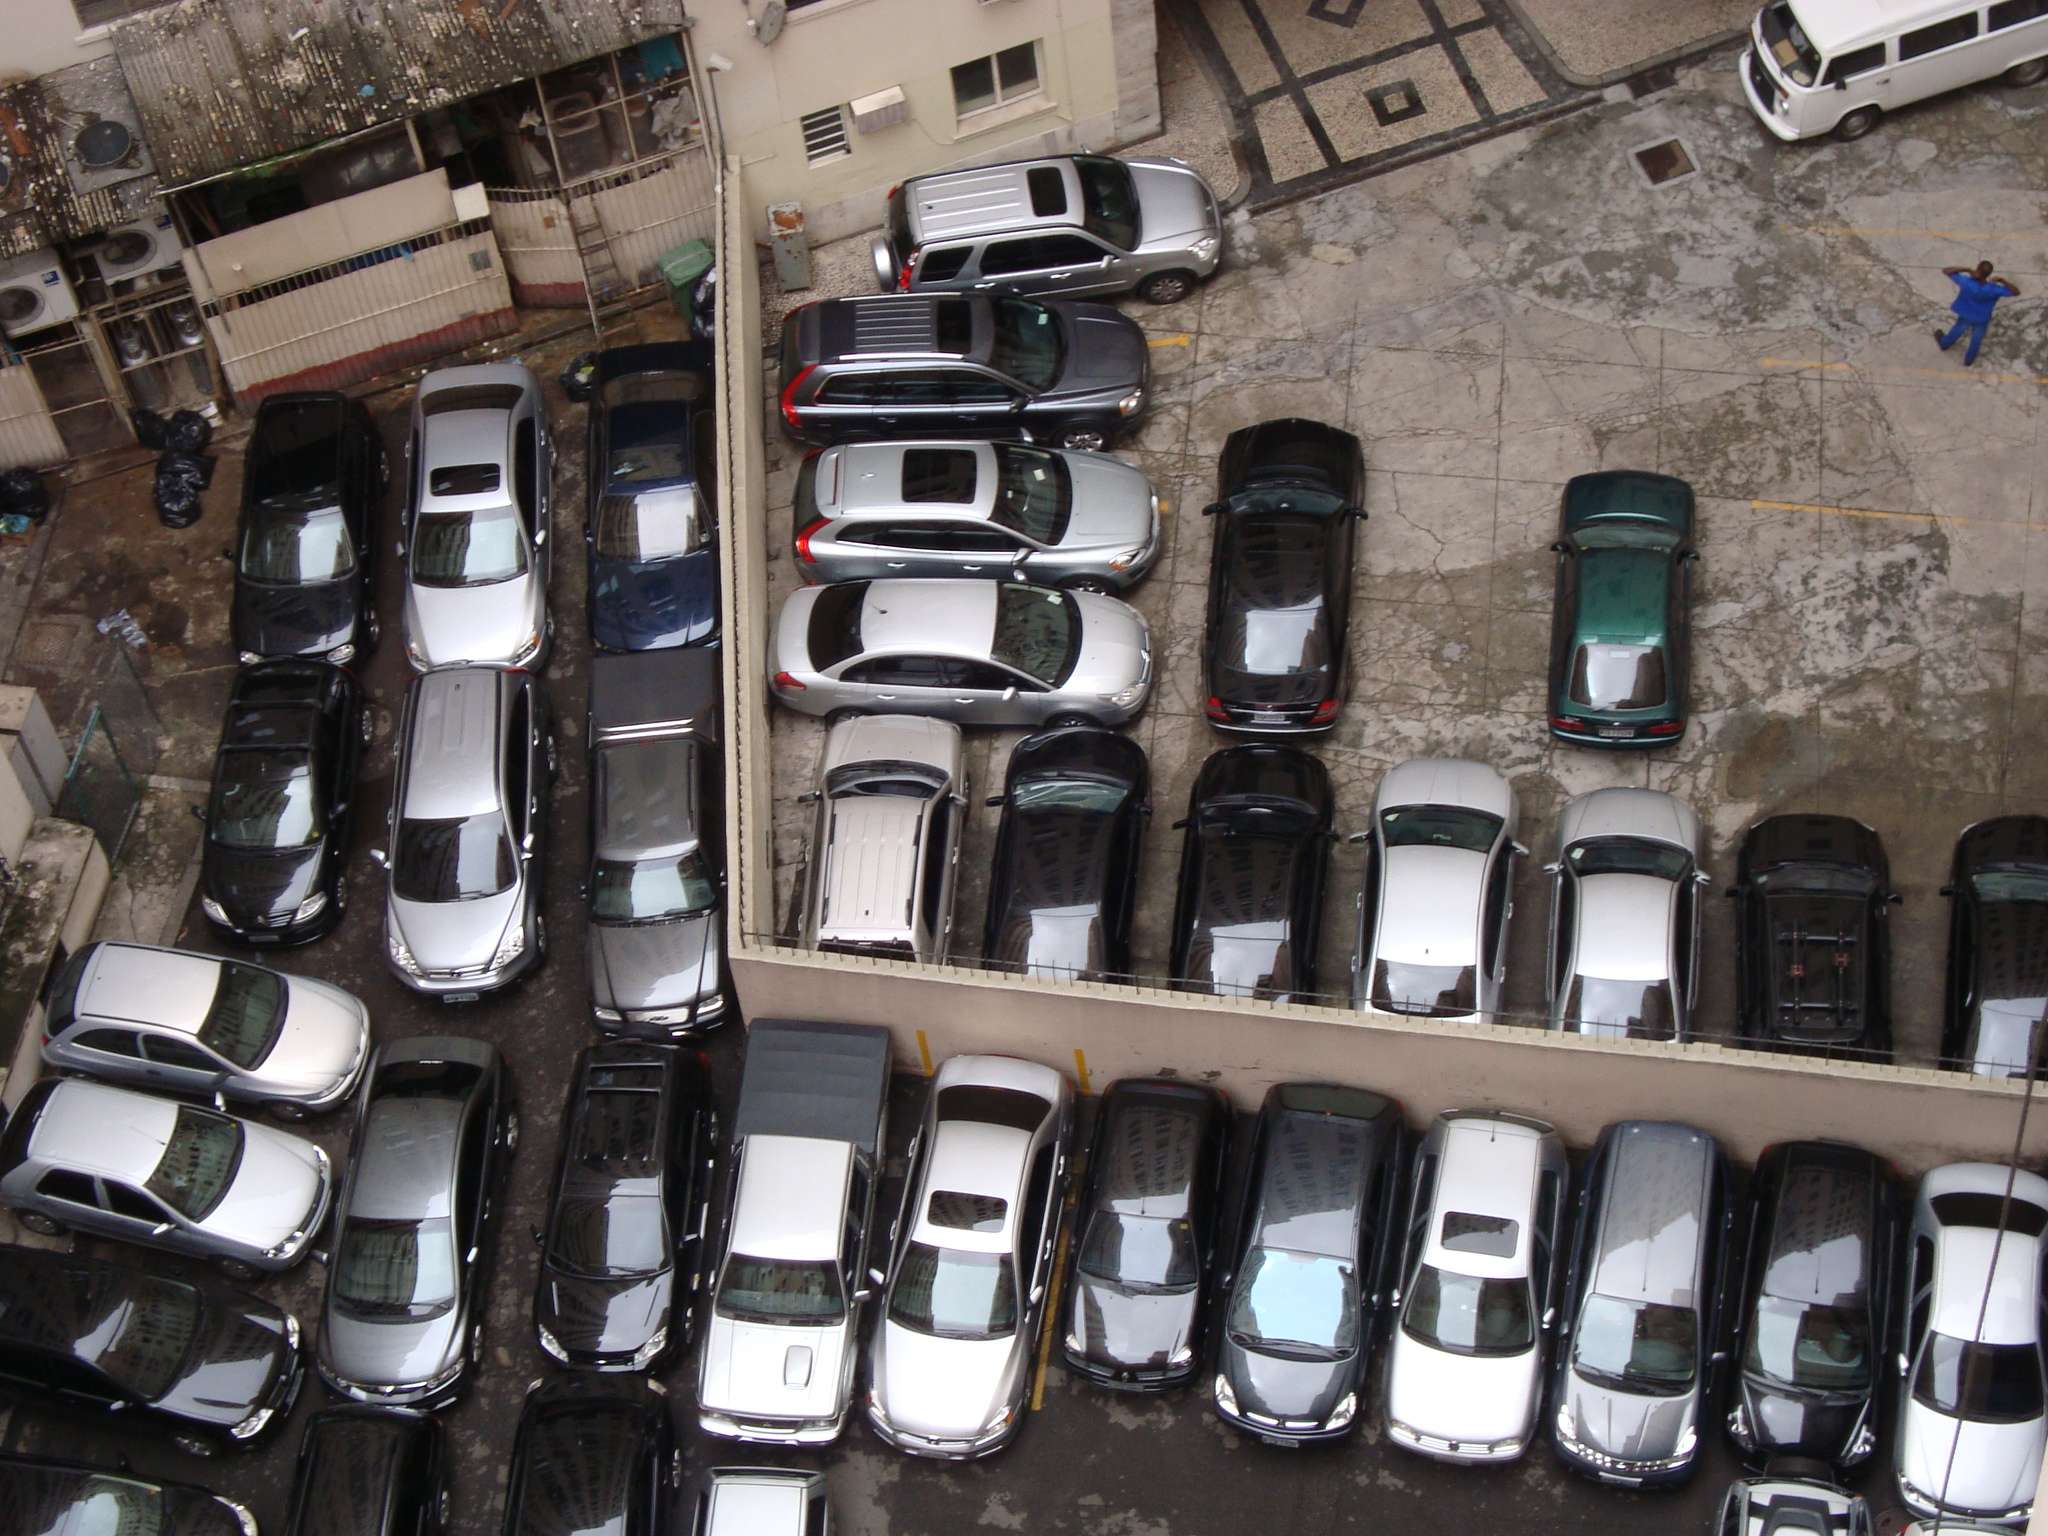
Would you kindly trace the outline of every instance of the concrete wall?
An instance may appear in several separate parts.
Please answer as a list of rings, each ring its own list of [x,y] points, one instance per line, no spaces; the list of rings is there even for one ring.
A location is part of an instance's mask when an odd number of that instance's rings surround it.
[[[5,0],[6,46],[0,53],[0,84],[17,78],[41,76],[112,53],[107,28],[95,28],[88,41],[82,41],[77,16],[69,0]]]
[[[714,96],[726,154],[738,156],[745,168],[753,237],[765,238],[765,206],[786,200],[803,203],[812,240],[822,242],[874,226],[886,190],[913,173],[1085,146],[1100,149],[1158,131],[1159,115],[1152,0],[827,0],[791,11],[780,38],[764,46],[749,32],[746,8],[697,0],[689,45]],[[1041,92],[1029,100],[957,121],[950,67],[1033,39],[1041,44]],[[851,154],[814,166],[807,165],[798,121],[807,114],[891,87],[900,85],[909,101],[909,120],[868,134],[849,126]],[[733,62],[731,71],[713,73],[703,66],[714,53]]]

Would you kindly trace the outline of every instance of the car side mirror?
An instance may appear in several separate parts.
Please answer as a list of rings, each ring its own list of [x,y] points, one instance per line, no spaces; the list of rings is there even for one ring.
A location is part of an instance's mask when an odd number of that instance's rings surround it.
[[[466,1255],[465,1262],[473,1266],[478,1260],[480,1252],[480,1248],[476,1245],[472,1245]]]
[[[855,1290],[853,1297],[855,1304],[865,1304],[873,1299],[874,1292],[869,1287],[862,1287]]]
[[[547,527],[543,526],[536,530],[534,537],[534,542],[537,547],[545,543],[548,535]]]
[[[1220,501],[1207,504],[1203,509],[1203,516],[1213,516],[1225,510],[1225,503]]]
[[[1939,888],[1938,894],[1945,898],[1952,898],[1955,893],[1955,889],[1953,885],[1944,885]]]
[[[1542,867],[1542,872],[1553,875],[1560,873],[1563,867],[1561,862],[1553,861],[1544,864]]]
[[[1711,884],[1711,877],[1706,871],[1697,871],[1694,877],[1696,883],[1703,886]]]
[[[1387,1293],[1387,1303],[1390,1308],[1397,1308],[1401,1305],[1402,1295],[1400,1288],[1396,1287]]]
[[[322,1247],[309,1250],[310,1257],[324,1267],[330,1262],[329,1252]]]
[[[1343,840],[1348,844],[1361,844],[1367,842],[1370,837],[1370,833],[1361,831],[1350,834]]]
[[[884,1284],[886,1280],[885,1272],[878,1268],[871,1268],[868,1272],[868,1278],[873,1285],[879,1286]]]
[[[1682,553],[1680,558],[1687,563],[1696,562],[1701,558],[1700,553],[1697,549],[1688,549]]]
[[[167,1221],[156,1224],[152,1229],[152,1235],[159,1238],[167,1236],[173,1232],[174,1228],[172,1223]]]
[[[1036,1304],[1043,1298],[1045,1291],[1045,1286],[1041,1283],[1033,1286],[1030,1291],[1028,1298],[1031,1304]]]
[[[1529,848],[1518,842],[1510,842],[1509,847],[1515,856],[1526,858],[1530,856]]]
[[[402,559],[406,554],[406,544],[401,540],[394,545],[394,549],[397,556]]]
[[[1544,1311],[1541,1317],[1540,1327],[1547,1332],[1555,1327],[1557,1319],[1557,1311],[1555,1306],[1548,1306]]]
[[[1171,829],[1176,830],[1184,830],[1191,824],[1187,818],[1180,818],[1171,823]]]
[[[1899,893],[1894,891],[1887,893],[1885,899],[1887,904],[1892,905],[1901,905],[1904,897]]]
[[[234,559],[233,550],[224,546],[219,552],[220,558],[227,562],[232,563]]]
[[[984,804],[990,807],[999,807],[1005,804],[1006,796],[1002,794],[995,794],[986,797]]]
[[[1368,514],[1362,507],[1354,505],[1344,508],[1344,516],[1360,521],[1367,520]]]
[[[379,848],[373,848],[367,851],[369,859],[380,868],[388,868],[388,858],[386,850]]]
[[[814,790],[806,790],[799,793],[796,798],[798,803],[805,804],[813,804],[819,800],[819,793]]]
[[[1018,696],[1018,689],[1013,685],[1005,688],[1001,696],[1004,702],[1013,702]]]
[[[522,853],[529,855],[533,852],[535,845],[535,836],[530,830],[521,837],[521,847]]]
[[[530,1229],[532,1240],[536,1246],[543,1245],[545,1240],[542,1228],[538,1224],[532,1225]]]
[[[203,825],[207,819],[205,807],[195,804],[189,807],[191,815]]]
[[[1718,1365],[1726,1362],[1729,1357],[1728,1351],[1724,1349],[1717,1349],[1710,1354],[1710,1363]]]
[[[1571,553],[1571,547],[1563,541],[1554,541],[1549,547],[1555,553],[1561,555],[1567,555]]]

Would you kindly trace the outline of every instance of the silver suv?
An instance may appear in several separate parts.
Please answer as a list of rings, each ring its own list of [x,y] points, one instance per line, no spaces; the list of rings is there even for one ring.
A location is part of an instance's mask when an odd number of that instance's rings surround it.
[[[542,961],[547,949],[540,888],[547,850],[547,814],[557,762],[545,690],[531,674],[494,667],[450,667],[415,677],[408,692],[400,733],[397,785],[387,823],[392,847],[371,854],[388,872],[385,942],[388,962],[407,988],[451,1002],[470,1001],[513,980]]]
[[[893,577],[1010,577],[1073,590],[1110,594],[1130,588],[1150,569],[1159,551],[1159,500],[1143,472],[1105,454],[1063,451],[1010,442],[886,441],[840,445],[808,454],[799,471],[794,501],[797,574],[810,584]]]
[[[404,542],[404,630],[407,658],[417,670],[466,661],[539,667],[553,632],[546,599],[552,552],[550,533],[552,455],[539,381],[523,364],[499,363],[437,370],[422,377],[415,394],[407,446],[409,495]]]
[[[997,289],[1067,295],[1115,294],[1134,289],[1149,304],[1171,304],[1186,298],[1219,264],[1222,226],[1216,197],[1201,176],[1183,161],[1168,157],[1115,158],[1081,154],[940,172],[911,179],[888,194],[887,235],[874,240],[871,254],[881,291]]]

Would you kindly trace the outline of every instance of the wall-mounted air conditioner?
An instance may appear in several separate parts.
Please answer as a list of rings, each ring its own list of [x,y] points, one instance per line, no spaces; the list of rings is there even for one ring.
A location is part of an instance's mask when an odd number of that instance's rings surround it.
[[[864,134],[907,121],[909,116],[907,99],[900,85],[891,87],[851,101],[849,111],[858,130]]]

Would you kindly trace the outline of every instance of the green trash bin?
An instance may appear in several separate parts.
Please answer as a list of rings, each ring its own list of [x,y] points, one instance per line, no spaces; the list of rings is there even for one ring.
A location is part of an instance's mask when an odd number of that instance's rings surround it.
[[[714,252],[708,243],[701,239],[693,239],[675,247],[657,257],[657,265],[670,289],[671,297],[678,314],[687,320],[691,313],[691,293],[695,284],[715,262]]]

